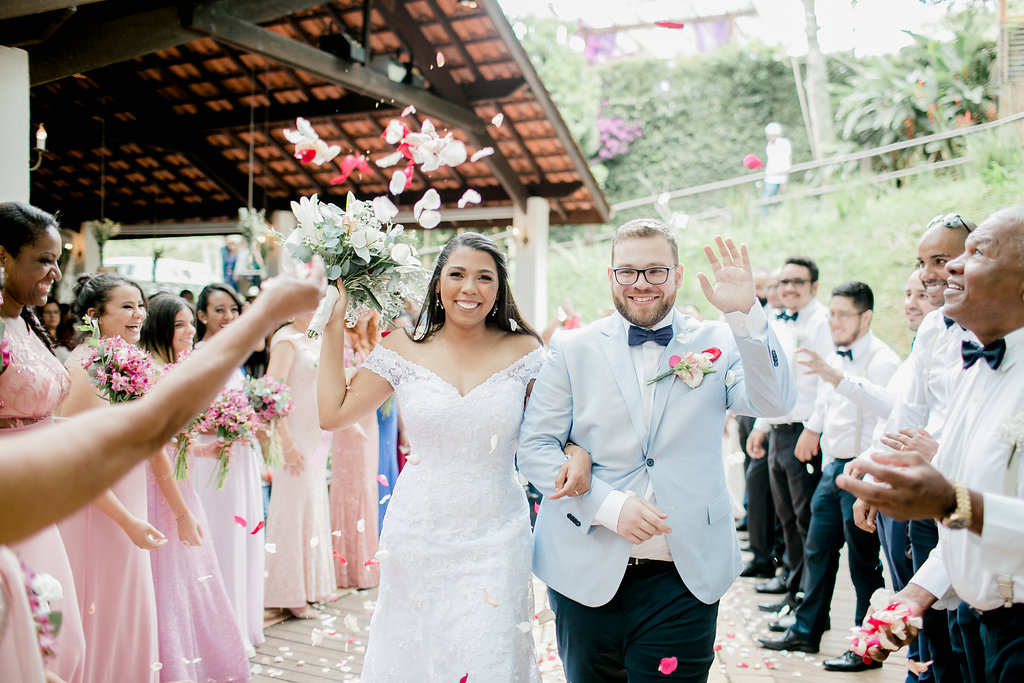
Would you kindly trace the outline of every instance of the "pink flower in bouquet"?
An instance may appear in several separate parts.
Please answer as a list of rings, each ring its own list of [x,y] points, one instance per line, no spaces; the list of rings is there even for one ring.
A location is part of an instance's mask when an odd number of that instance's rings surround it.
[[[218,397],[198,420],[195,430],[200,432],[215,433],[221,445],[218,457],[218,467],[215,474],[217,488],[222,489],[226,480],[230,458],[230,450],[234,443],[249,438],[258,421],[258,417],[253,409],[245,392],[237,389],[224,389]]]
[[[97,338],[94,330],[94,336],[88,342],[91,348],[81,361],[82,367],[87,371],[91,382],[110,403],[126,402],[144,395],[151,387],[153,370],[150,353],[131,344],[120,337]]]
[[[291,390],[289,385],[266,376],[261,378],[252,378],[247,381],[246,392],[249,401],[259,420],[266,423],[286,416],[294,410],[294,403],[291,397]]]

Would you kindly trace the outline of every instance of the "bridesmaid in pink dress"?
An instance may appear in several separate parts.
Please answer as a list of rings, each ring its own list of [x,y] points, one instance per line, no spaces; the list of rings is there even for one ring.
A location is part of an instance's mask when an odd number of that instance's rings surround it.
[[[5,545],[0,545],[0,680],[22,683],[44,683],[46,678],[34,621],[26,591],[25,577],[17,557]]]
[[[164,492],[172,475],[171,460],[166,457],[152,459],[146,469],[148,490],[149,522],[167,537],[177,536],[181,542],[172,542],[152,554],[151,560],[156,599],[161,683],[186,680],[207,683],[251,680],[243,637],[234,618],[215,552],[210,541],[190,536],[193,527],[200,531],[207,527],[206,515],[192,485],[191,476],[177,482],[180,500]],[[195,335],[194,314],[190,304],[177,296],[161,294],[150,300],[149,311],[141,331],[141,345],[152,354],[154,367],[159,369],[192,348]],[[168,454],[173,458],[174,448],[168,445]]]
[[[0,265],[5,273],[0,309],[11,354],[10,364],[0,376],[0,429],[31,429],[51,423],[54,412],[70,391],[70,378],[49,347],[49,340],[30,307],[44,303],[52,286],[61,276],[57,261],[63,247],[53,216],[25,203],[0,203]],[[33,571],[52,575],[62,586],[64,598],[53,603],[51,608],[62,613],[63,622],[55,647],[56,657],[47,663],[47,668],[68,683],[83,683],[85,672],[85,640],[74,582],[64,543],[56,525],[52,525],[29,538],[9,546]]]
[[[379,504],[377,479],[379,460],[379,432],[376,415],[372,413],[351,427],[334,432],[331,449],[330,505],[333,532],[334,548],[344,559],[334,561],[338,587],[368,588],[378,586],[380,579],[379,566],[374,558],[378,550],[378,518]],[[377,313],[362,316],[346,338],[346,359],[351,351],[352,369],[346,368],[346,373],[354,373],[380,339],[377,327]]]
[[[330,518],[326,477],[327,450],[330,444],[329,434],[320,430],[316,398],[316,381],[319,358],[319,342],[308,339],[305,333],[312,316],[307,314],[298,317],[273,337],[267,374],[283,381],[291,387],[295,410],[276,427],[282,440],[283,462],[275,472],[267,522],[267,541],[276,547],[276,552],[267,556],[265,606],[287,608],[298,618],[312,618],[316,613],[307,603],[324,600],[336,590],[336,580],[333,566]]]
[[[107,683],[111,681],[158,682],[160,665],[157,641],[156,607],[149,551],[161,548],[167,541],[163,534],[148,523],[147,492],[144,463],[140,463],[100,497],[59,524],[73,569],[87,645],[86,683]],[[145,296],[136,284],[117,275],[103,274],[94,277],[80,276],[76,294],[75,316],[85,315],[97,319],[102,337],[119,336],[130,343],[137,343],[146,313]],[[83,344],[73,352],[67,363],[72,385],[70,395],[61,408],[60,415],[70,416],[105,404],[105,399],[98,394],[81,364],[88,345]]]

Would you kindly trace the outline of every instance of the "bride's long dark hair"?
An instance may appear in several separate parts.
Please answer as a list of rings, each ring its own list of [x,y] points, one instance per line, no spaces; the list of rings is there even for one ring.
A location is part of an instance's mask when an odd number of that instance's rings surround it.
[[[495,262],[497,274],[498,291],[494,308],[487,316],[485,325],[508,332],[529,335],[541,342],[540,337],[523,318],[515,302],[509,285],[508,269],[505,255],[490,237],[474,232],[466,232],[454,237],[447,243],[438,256],[427,289],[427,293],[419,315],[420,324],[409,336],[415,342],[422,342],[428,340],[444,326],[446,318],[445,312],[438,300],[437,292],[442,271],[451,253],[456,249],[464,246],[489,254]]]

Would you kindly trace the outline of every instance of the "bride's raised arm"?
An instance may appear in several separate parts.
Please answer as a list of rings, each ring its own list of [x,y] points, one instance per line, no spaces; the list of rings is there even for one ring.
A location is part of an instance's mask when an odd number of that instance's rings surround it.
[[[340,279],[337,283],[340,297],[334,306],[330,319],[323,330],[317,386],[317,393],[320,428],[326,431],[336,431],[350,426],[377,409],[394,390],[389,382],[369,370],[356,372],[349,387],[344,364],[345,351],[344,340],[346,328],[345,314],[349,298]]]

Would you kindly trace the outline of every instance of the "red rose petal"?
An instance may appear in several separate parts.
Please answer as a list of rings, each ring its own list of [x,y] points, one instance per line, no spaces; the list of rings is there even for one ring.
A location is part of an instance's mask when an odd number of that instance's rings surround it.
[[[658,669],[660,673],[667,676],[673,673],[677,668],[678,662],[676,657],[667,657],[660,660]]]
[[[250,534],[253,535],[257,534],[260,530],[264,528],[265,524],[265,522],[261,520]]]
[[[468,677],[468,673],[462,677],[459,682],[460,683],[467,683]]]
[[[713,361],[717,360],[722,354],[721,350],[716,347],[711,347],[704,350],[702,354],[710,354],[710,360]]]

